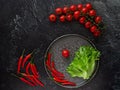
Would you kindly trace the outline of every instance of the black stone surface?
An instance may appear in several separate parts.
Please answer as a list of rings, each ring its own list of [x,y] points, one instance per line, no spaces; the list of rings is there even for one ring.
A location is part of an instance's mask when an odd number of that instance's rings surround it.
[[[0,90],[120,90],[120,45],[119,47],[120,41],[120,0],[0,0]],[[49,79],[44,69],[43,61],[44,59],[44,54],[49,44],[56,38],[65,34],[79,34],[83,35],[87,37],[94,42],[96,46],[102,53],[99,70],[95,78],[90,82],[86,85],[80,88],[76,89],[66,89],[61,87],[57,85]],[[64,24],[59,22],[55,23],[54,24],[49,22],[48,18],[49,14],[53,12],[56,7],[61,7],[67,5],[83,3],[84,4],[88,2],[91,2],[93,6],[96,10],[98,14],[99,15],[103,17],[103,20],[106,25],[107,28],[103,35],[99,39],[95,40],[95,39],[90,32],[77,22],[64,23]],[[23,83],[19,80],[9,74],[16,71],[17,61],[17,60],[21,53],[24,48],[26,49],[26,54],[32,52],[33,49],[36,49],[35,59],[35,63],[36,63],[40,73],[42,77],[41,79],[44,83],[45,84],[45,88],[37,87],[31,87]]]

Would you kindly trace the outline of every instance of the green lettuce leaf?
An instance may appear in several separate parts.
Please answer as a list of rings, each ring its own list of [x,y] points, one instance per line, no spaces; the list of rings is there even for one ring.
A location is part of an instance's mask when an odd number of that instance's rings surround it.
[[[67,68],[66,70],[71,76],[72,77],[82,77],[84,79],[89,79],[93,72],[95,67],[95,61],[98,60],[99,60],[100,54],[100,52],[91,46],[82,46],[78,49],[79,50],[75,52],[75,56],[71,63],[70,64]]]

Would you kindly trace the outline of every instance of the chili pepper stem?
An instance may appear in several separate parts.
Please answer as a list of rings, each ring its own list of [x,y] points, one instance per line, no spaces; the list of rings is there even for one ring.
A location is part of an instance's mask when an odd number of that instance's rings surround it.
[[[34,56],[33,56],[30,61],[31,64],[33,64],[34,58],[33,60]]]
[[[19,78],[19,76],[18,76],[13,73],[10,74],[13,76]]]
[[[23,57],[25,50],[26,49],[23,49],[21,57],[22,55]]]

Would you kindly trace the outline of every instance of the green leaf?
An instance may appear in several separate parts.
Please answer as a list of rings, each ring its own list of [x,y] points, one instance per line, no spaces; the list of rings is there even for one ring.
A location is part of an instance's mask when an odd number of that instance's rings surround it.
[[[82,77],[84,79],[89,79],[93,72],[95,67],[95,64],[96,60],[99,60],[100,54],[100,52],[91,46],[81,46],[75,53],[75,57],[74,58],[70,64],[67,68],[66,70],[71,76],[72,77]]]

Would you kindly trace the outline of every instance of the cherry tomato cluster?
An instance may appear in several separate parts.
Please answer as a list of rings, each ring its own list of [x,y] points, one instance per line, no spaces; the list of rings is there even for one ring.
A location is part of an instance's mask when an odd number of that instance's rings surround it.
[[[57,19],[61,22],[69,21],[68,22],[75,20],[80,22],[79,23],[84,25],[85,27],[86,28],[90,30],[90,32],[92,32],[94,36],[98,37],[99,36],[101,35],[101,30],[102,32],[103,26],[104,26],[102,22],[102,18],[101,17],[96,15],[96,9],[95,11],[90,3],[88,3],[84,5],[83,4],[73,5],[69,6],[71,7],[64,6],[66,7],[60,8],[60,7],[55,9],[55,14],[51,14],[49,17],[49,20],[52,22],[56,22],[57,20]]]

